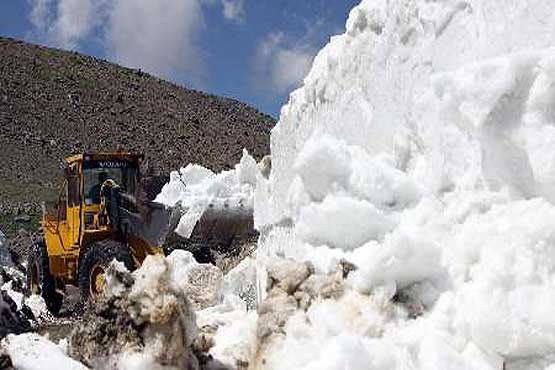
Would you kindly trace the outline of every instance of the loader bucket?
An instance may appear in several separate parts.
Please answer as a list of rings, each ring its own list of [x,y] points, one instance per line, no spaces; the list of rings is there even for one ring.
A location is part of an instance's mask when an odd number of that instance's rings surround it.
[[[118,186],[105,187],[103,191],[106,201],[106,209],[114,230],[123,237],[128,236],[133,236],[142,240],[148,245],[152,247],[161,247],[170,231],[171,231],[172,211],[161,204],[147,200],[138,199],[131,195],[126,193]]]
[[[148,245],[158,247],[163,245],[167,236],[172,229],[172,210],[159,203],[147,201],[138,206],[138,212],[133,212],[123,208],[120,209],[125,220],[127,234],[132,235],[145,241]]]
[[[225,253],[231,252],[233,241],[243,239],[254,232],[253,217],[253,212],[251,208],[247,207],[237,207],[229,208],[209,207],[204,212],[194,228],[190,238],[196,241],[200,241],[214,250]]]

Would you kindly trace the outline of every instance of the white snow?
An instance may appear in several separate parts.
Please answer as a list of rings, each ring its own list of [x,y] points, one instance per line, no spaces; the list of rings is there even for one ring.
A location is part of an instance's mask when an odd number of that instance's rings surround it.
[[[424,0],[365,0],[350,13],[345,34],[335,37],[318,55],[303,87],[292,93],[272,134],[272,172],[269,180],[259,179],[255,195],[255,224],[261,232],[258,255],[259,293],[265,290],[266,269],[274,255],[312,261],[318,272],[332,269],[342,257],[359,267],[348,279],[351,291],[340,299],[315,302],[306,313],[298,312],[288,320],[286,340],[267,350],[269,369],[502,369],[545,369],[555,361],[555,329],[549,307],[555,307],[555,108],[555,11],[550,0],[480,0],[431,2]],[[400,293],[409,295],[421,312],[414,318],[408,309],[390,299]]]
[[[32,310],[33,316],[37,319],[45,319],[51,317],[43,297],[37,294],[33,294],[30,296],[25,298],[24,304]]]
[[[18,335],[9,335],[2,341],[1,345],[10,357],[15,368],[19,370],[42,370],[46,369],[69,370],[87,370],[85,366],[67,356],[64,346],[58,346],[47,339],[35,333],[29,333]]]

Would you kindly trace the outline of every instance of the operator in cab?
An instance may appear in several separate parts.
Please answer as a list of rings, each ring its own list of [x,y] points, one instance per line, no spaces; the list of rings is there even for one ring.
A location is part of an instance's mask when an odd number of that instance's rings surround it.
[[[91,188],[88,193],[87,198],[91,199],[93,204],[99,204],[101,201],[101,189],[103,184],[108,178],[108,176],[106,172],[100,172],[98,176],[98,183]]]

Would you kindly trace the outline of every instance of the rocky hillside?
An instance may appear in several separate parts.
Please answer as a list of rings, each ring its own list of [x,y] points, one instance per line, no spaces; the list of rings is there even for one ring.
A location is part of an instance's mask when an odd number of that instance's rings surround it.
[[[269,133],[275,122],[273,118],[237,101],[183,88],[149,75],[139,70],[128,69],[97,59],[73,53],[38,46],[0,37],[0,227],[11,233],[10,220],[21,206],[55,196],[59,180],[59,162],[65,155],[85,150],[110,150],[121,149],[143,152],[149,162],[164,173],[194,161],[216,171],[229,168],[240,159],[242,149],[247,148],[257,159],[269,152]]]

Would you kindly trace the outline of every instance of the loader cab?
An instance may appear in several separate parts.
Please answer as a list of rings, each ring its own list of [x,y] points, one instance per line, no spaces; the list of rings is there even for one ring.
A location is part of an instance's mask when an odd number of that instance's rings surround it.
[[[138,187],[141,155],[117,152],[115,153],[85,153],[66,158],[62,163],[64,174],[57,201],[43,204],[43,213],[42,226],[50,260],[50,268],[53,274],[60,277],[67,282],[75,281],[77,264],[81,249],[91,243],[108,237],[111,233],[110,226],[107,219],[103,213],[100,191],[104,182],[111,179],[128,194],[134,195]]]

